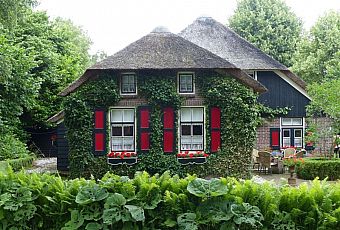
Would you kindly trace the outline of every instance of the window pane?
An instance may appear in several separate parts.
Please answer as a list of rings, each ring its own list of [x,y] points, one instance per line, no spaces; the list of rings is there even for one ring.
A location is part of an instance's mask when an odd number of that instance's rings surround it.
[[[290,130],[283,130],[283,137],[290,137]]]
[[[181,122],[191,122],[191,109],[189,108],[181,108]]]
[[[134,122],[134,110],[132,109],[128,109],[130,110],[124,110],[124,117],[123,121],[126,122]]]
[[[122,122],[123,120],[123,115],[122,111],[123,112],[122,110],[114,109],[112,110],[111,111],[111,122]]]
[[[202,150],[203,148],[203,137],[201,136],[196,136],[192,138],[192,149],[190,150]]]
[[[295,135],[293,136],[298,137],[302,137],[302,130],[300,129],[295,129],[294,131]]]
[[[135,79],[136,79],[135,75],[131,74],[132,75],[123,75],[121,79],[122,82],[121,83],[122,89],[121,89],[123,93],[134,93],[136,92],[136,88]]]
[[[196,121],[196,122],[198,121],[203,122],[203,108],[192,108],[192,121]]]
[[[198,125],[193,125],[193,135],[203,135],[203,125],[200,125],[196,124]]]
[[[124,136],[133,136],[133,126],[131,125],[127,126],[124,126]]]
[[[191,135],[191,125],[183,125],[182,123],[181,128],[181,135]]]
[[[133,150],[134,148],[134,138],[132,137],[124,137],[123,140],[124,144],[123,145],[123,149],[126,150]]]
[[[112,126],[112,136],[122,136],[122,126]]]
[[[292,119],[290,118],[282,118],[282,125],[292,125]]]
[[[193,92],[193,87],[192,89],[193,81],[193,75],[191,74],[180,74],[179,77],[180,81],[179,79],[180,88],[179,86],[180,92]]]
[[[189,136],[190,137],[186,136],[182,136],[181,139],[181,150],[191,150],[191,137]]]
[[[113,151],[122,150],[123,148],[123,139],[120,137],[116,138],[118,137],[113,137],[112,140],[112,149]]]
[[[292,124],[295,125],[302,125],[302,119],[300,118],[293,118],[292,120]]]
[[[283,138],[283,147],[286,147],[291,146],[290,139],[291,138]]]
[[[302,147],[302,139],[300,138],[295,138],[294,141],[294,145],[297,147]]]

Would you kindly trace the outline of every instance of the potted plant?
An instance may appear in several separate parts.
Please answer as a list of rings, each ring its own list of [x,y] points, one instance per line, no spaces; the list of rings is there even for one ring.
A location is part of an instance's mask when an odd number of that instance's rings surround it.
[[[201,164],[205,163],[207,158],[210,155],[208,154],[207,154],[202,151],[184,151],[177,154],[177,159],[179,163],[184,164]]]
[[[125,164],[131,165],[137,163],[137,154],[134,152],[124,152],[126,151],[120,152],[113,152],[113,151],[107,154],[107,158],[108,164],[114,165]]]
[[[296,158],[296,156],[295,156],[288,158],[284,158],[283,160],[283,164],[288,167],[290,173],[290,177],[288,179],[288,184],[292,185],[296,185],[296,178],[294,178],[294,174],[296,165],[300,165],[304,163],[304,160],[301,158]]]

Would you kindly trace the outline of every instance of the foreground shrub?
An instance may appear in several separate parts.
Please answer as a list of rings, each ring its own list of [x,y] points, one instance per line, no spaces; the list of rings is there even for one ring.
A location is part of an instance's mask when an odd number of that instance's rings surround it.
[[[26,145],[18,139],[13,136],[14,135],[4,134],[6,135],[0,134],[0,161],[11,159],[15,159],[24,158],[30,155],[31,154],[27,149]]]
[[[238,181],[233,178],[225,178],[206,180],[190,176],[183,178],[176,176],[171,177],[168,172],[161,175],[150,176],[146,173],[137,173],[133,179],[114,175],[108,173],[99,181],[81,179],[63,180],[59,177],[46,174],[26,174],[22,172],[16,174],[9,170],[6,174],[0,172],[0,229],[62,229],[66,230],[77,229],[194,229],[340,229],[340,183],[330,184],[316,180],[309,186],[303,185],[298,188],[278,187],[268,184],[257,184],[250,180]]]
[[[331,160],[323,158],[314,158],[310,159],[306,159],[304,164],[299,165],[296,170],[298,178],[309,180],[312,180],[317,177],[321,179],[327,178],[330,180],[335,180],[340,179],[340,159],[333,159]]]

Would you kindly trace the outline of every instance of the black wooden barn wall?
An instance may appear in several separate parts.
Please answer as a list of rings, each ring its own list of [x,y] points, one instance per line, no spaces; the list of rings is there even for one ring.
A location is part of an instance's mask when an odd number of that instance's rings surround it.
[[[68,155],[69,151],[68,142],[66,136],[67,129],[66,128],[63,122],[57,125],[57,144],[58,152],[57,165],[57,169],[61,171],[67,171],[68,169],[69,164]]]
[[[257,80],[263,84],[268,90],[268,91],[264,93],[259,96],[259,102],[272,108],[283,107],[287,106],[292,108],[291,109],[286,116],[289,117],[306,117],[306,106],[308,105],[310,100],[302,94],[292,86],[280,77],[275,73],[271,71],[257,71]]]

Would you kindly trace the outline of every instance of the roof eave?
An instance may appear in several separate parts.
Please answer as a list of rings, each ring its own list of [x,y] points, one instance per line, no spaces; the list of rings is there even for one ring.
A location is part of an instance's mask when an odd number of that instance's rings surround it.
[[[258,81],[254,79],[241,69],[236,68],[234,69],[215,69],[215,71],[223,75],[228,74],[229,74],[237,80],[242,83],[248,86],[254,90],[256,92],[260,94],[265,93],[267,90],[267,88]]]

